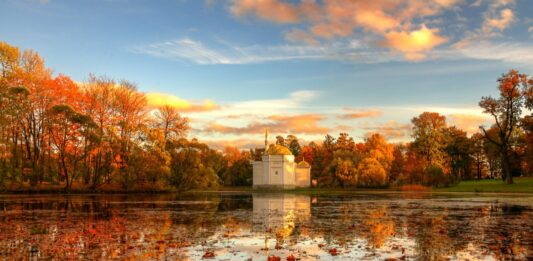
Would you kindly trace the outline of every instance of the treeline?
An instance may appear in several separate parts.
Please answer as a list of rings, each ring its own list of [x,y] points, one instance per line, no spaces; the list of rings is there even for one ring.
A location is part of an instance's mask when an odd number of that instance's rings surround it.
[[[54,77],[38,54],[30,50],[21,51],[16,47],[0,41],[0,187],[61,185],[68,191],[74,184],[95,190],[106,186],[129,190],[186,190],[194,188],[212,188],[222,185],[239,186],[252,184],[252,171],[250,160],[260,158],[261,150],[240,151],[236,148],[227,147],[224,151],[215,150],[195,139],[185,139],[190,127],[187,119],[171,106],[152,108],[148,106],[145,95],[137,90],[136,85],[125,80],[119,81],[102,76],[90,75],[86,83],[80,84],[61,74]],[[479,104],[495,121],[494,125],[469,137],[466,132],[446,123],[446,118],[438,113],[426,112],[412,119],[413,142],[401,144],[389,144],[380,133],[369,135],[363,142],[357,143],[345,132],[336,137],[327,135],[322,143],[312,142],[304,146],[300,145],[296,136],[278,137],[276,143],[288,146],[298,161],[305,160],[312,165],[312,178],[317,180],[319,186],[346,186],[379,187],[408,184],[419,184],[429,186],[448,186],[465,179],[501,178],[512,184],[512,176],[533,175],[533,79],[512,69],[498,79],[499,98],[483,97]]]
[[[196,140],[186,140],[186,135],[190,127],[187,120],[173,107],[149,108],[144,94],[138,91],[135,84],[124,80],[118,81],[102,76],[91,75],[87,83],[79,84],[60,74],[55,78],[36,52],[29,50],[21,51],[16,47],[0,41],[0,186],[14,186],[27,184],[31,187],[43,184],[47,185],[62,184],[67,191],[75,183],[91,189],[97,189],[103,186],[115,186],[121,190],[158,190],[172,188],[180,190],[215,187],[220,184],[243,185],[252,183],[246,176],[251,176],[250,153],[228,148],[223,152],[214,150]]]
[[[498,79],[499,97],[483,97],[479,103],[480,107],[493,118],[495,124],[487,129],[480,125],[480,131],[469,137],[466,132],[453,126],[447,126],[446,117],[435,112],[425,112],[411,120],[413,141],[405,144],[388,144],[380,134],[374,134],[366,138],[363,143],[356,143],[347,133],[341,133],[337,138],[327,135],[321,145],[313,142],[302,148],[298,156],[299,160],[306,159],[312,166],[312,175],[318,182],[319,186],[360,186],[365,187],[398,186],[409,184],[416,184],[436,187],[453,185],[464,179],[501,178],[509,184],[513,183],[513,177],[533,175],[533,79],[512,69]],[[293,144],[289,146],[294,153]]]

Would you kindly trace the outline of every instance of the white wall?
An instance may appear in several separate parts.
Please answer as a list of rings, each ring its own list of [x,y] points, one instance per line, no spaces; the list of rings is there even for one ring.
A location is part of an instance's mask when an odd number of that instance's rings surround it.
[[[253,164],[253,185],[255,186],[264,184],[263,176],[263,162],[261,161],[254,161]]]
[[[310,187],[310,168],[305,167],[301,167],[301,168],[296,167],[295,170],[295,185],[298,187]]]

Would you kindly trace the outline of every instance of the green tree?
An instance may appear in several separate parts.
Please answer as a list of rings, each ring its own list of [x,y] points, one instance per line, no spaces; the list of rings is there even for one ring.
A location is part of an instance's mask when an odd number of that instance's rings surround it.
[[[211,188],[219,186],[219,178],[216,174],[213,169],[208,166],[202,159],[202,152],[206,150],[207,146],[194,139],[189,142],[189,141],[183,138],[176,141],[171,144],[171,173],[170,180],[172,185],[178,189],[178,191],[184,191],[197,188]]]
[[[296,157],[298,157],[302,149],[299,142],[297,137],[293,135],[288,135],[286,139],[285,138],[285,142],[287,145],[292,154]]]
[[[470,178],[472,160],[471,156],[473,152],[473,145],[465,132],[455,127],[448,127],[443,130],[445,138],[446,144],[444,149],[447,155],[448,166],[449,166],[451,178],[457,181],[463,179]]]
[[[226,169],[225,180],[225,185],[242,186],[248,186],[252,185],[253,172],[252,167],[250,163],[250,159],[246,157],[242,157],[235,161],[232,165]]]
[[[446,126],[446,118],[438,113],[432,112],[425,112],[412,119],[414,141],[412,145],[414,150],[421,156],[425,158],[426,162],[425,166],[428,167],[432,165],[443,166],[445,155],[444,149],[445,143],[445,137],[443,131]]]
[[[474,162],[476,173],[476,177],[479,181],[482,178],[484,165],[486,156],[484,150],[484,143],[485,139],[481,133],[476,133],[470,137],[470,143],[472,144],[471,151],[471,155]]]

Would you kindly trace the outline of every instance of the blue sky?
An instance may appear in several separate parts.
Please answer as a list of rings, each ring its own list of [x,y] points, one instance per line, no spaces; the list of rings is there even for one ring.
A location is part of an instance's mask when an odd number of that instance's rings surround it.
[[[191,121],[193,128],[190,135],[217,146],[232,144],[244,148],[261,144],[261,130],[269,126],[273,135],[295,134],[305,141],[318,140],[326,133],[347,132],[361,140],[368,132],[382,131],[392,142],[409,139],[409,119],[426,110],[438,111],[447,116],[449,123],[473,132],[479,124],[490,123],[477,107],[480,96],[496,94],[496,78],[513,67],[531,75],[533,68],[533,2],[514,0],[351,1],[211,0],[163,0],[157,1],[123,0],[3,0],[0,4],[0,40],[13,45],[38,51],[53,70],[70,76],[81,83],[91,73],[137,82],[140,90],[149,94],[149,99],[175,103]]]

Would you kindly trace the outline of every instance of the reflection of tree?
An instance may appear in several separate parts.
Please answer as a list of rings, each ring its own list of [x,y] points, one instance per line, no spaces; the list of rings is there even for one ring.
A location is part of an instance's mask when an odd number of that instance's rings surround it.
[[[498,260],[523,259],[530,258],[532,254],[531,242],[533,242],[533,229],[531,226],[533,219],[530,213],[524,211],[524,207],[508,205],[505,204],[501,206],[496,205],[491,208],[490,214],[492,218],[488,220],[488,224],[484,227],[486,236],[485,240],[487,241],[486,246],[492,255]],[[529,250],[527,245],[524,245],[524,242],[529,242]],[[530,224],[525,226],[524,224]]]
[[[217,210],[219,207],[219,197],[216,195],[203,195],[194,197],[194,201],[205,203],[206,204],[191,204],[175,205],[172,210],[182,214],[172,216],[173,221],[178,227],[184,231],[183,240],[188,241],[198,238],[204,239],[214,235],[217,228],[220,225],[217,218]]]
[[[369,245],[374,248],[378,248],[382,247],[385,242],[394,234],[394,224],[391,218],[389,217],[387,208],[383,206],[379,208],[371,211],[363,221],[362,224],[364,228],[361,232],[361,236],[367,239]]]
[[[450,244],[451,240],[448,236],[448,229],[444,214],[433,217],[424,217],[416,222],[416,234],[414,235],[416,243],[416,251],[421,260],[441,260],[446,256],[453,253],[452,244]]]
[[[332,247],[376,255],[384,251],[396,254],[405,247],[407,258],[413,257],[422,260],[462,259],[466,257],[482,259],[491,256],[497,259],[525,259],[531,254],[533,235],[531,208],[499,203],[484,204],[434,200],[428,205],[424,199],[400,199],[400,203],[374,199],[382,197],[364,195],[363,201],[353,196],[320,196],[312,205],[309,196],[275,194],[247,196],[205,194],[200,195],[92,196],[42,197],[15,197],[11,200],[0,200],[0,252],[5,254],[1,257],[11,260],[19,260],[31,255],[47,259],[189,259],[194,251],[187,246],[201,246],[206,250],[219,251],[217,244],[232,245],[253,232],[253,237],[267,237],[270,243],[276,242],[278,247],[302,250],[306,250],[309,242],[319,251],[326,251]],[[318,244],[324,244],[320,250]]]

